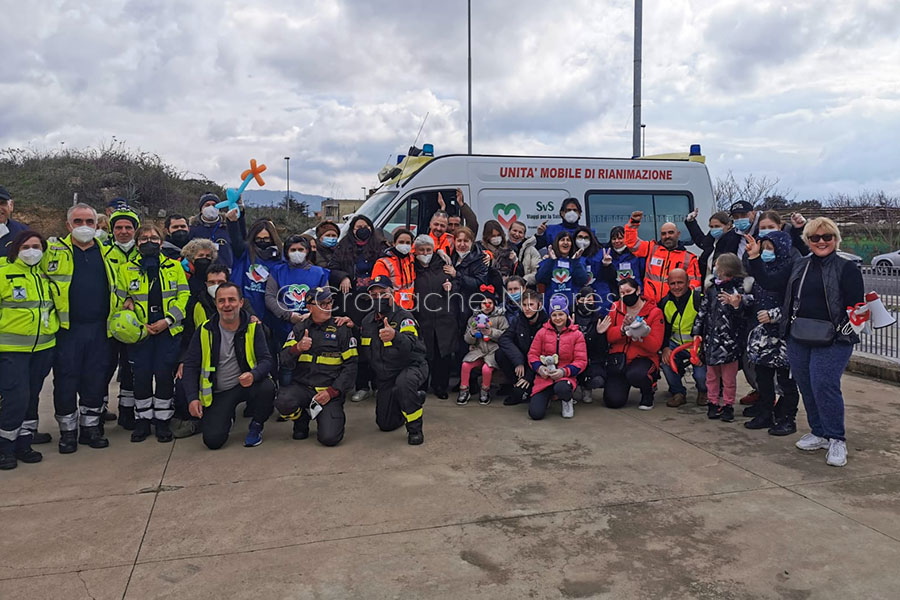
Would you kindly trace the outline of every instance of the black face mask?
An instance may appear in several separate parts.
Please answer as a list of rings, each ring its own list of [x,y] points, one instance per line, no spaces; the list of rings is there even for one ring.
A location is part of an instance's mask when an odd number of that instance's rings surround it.
[[[193,263],[195,276],[199,276],[205,280],[205,276],[208,269],[211,264],[212,260],[205,258],[196,259]]]
[[[273,260],[277,259],[279,252],[277,246],[272,245],[271,241],[260,241],[258,240],[254,242],[257,251],[257,255],[261,258],[267,260]]]
[[[631,307],[637,304],[639,299],[639,295],[635,292],[628,294],[622,296],[622,300],[626,306]]]
[[[595,308],[593,304],[588,305],[580,302],[576,303],[576,310],[578,314],[582,316],[586,316],[591,315],[595,313]]]
[[[382,297],[374,300],[374,310],[379,314],[383,316],[389,315],[393,311],[393,306],[392,299],[388,297]]]
[[[176,246],[180,248],[187,244],[188,241],[190,241],[190,232],[187,230],[178,230],[168,235],[168,241]]]
[[[360,241],[367,241],[371,236],[372,231],[368,227],[364,227],[354,231],[354,236]]]
[[[151,257],[158,256],[160,250],[161,244],[157,242],[151,242],[147,241],[138,245],[138,249],[140,254],[145,257]]]

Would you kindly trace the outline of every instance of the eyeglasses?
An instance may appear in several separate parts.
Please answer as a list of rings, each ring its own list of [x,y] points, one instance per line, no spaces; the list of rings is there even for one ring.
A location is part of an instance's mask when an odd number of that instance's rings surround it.
[[[138,241],[139,243],[154,242],[158,243],[162,241],[161,240],[158,236],[146,237],[148,236],[142,236]]]
[[[332,308],[333,304],[333,300],[325,300],[315,303],[308,303],[312,306],[316,306],[321,309],[327,309]]]
[[[825,242],[829,242],[833,241],[835,237],[834,234],[827,233],[821,235],[815,234],[808,236],[808,240],[813,243],[818,243],[820,240]]]

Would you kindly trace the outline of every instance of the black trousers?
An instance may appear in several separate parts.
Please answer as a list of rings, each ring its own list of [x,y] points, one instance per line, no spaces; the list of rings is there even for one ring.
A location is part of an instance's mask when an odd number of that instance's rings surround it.
[[[235,410],[238,404],[249,401],[253,399],[254,411],[253,420],[263,424],[271,416],[275,393],[275,384],[271,378],[267,377],[247,388],[238,385],[228,390],[213,393],[213,400],[209,407],[203,408],[202,427],[202,436],[204,444],[211,449],[219,449],[226,443],[233,423],[235,419]]]
[[[556,381],[552,386],[545,388],[531,397],[529,404],[529,416],[536,421],[545,418],[551,400],[554,395],[561,401],[566,401],[572,398],[573,387],[570,383],[564,380]]]
[[[0,449],[4,454],[11,453],[13,445],[20,447],[30,446],[32,438],[38,427],[38,402],[43,383],[53,364],[54,348],[32,353],[24,352],[0,352]]]
[[[394,379],[382,380],[377,380],[376,405],[376,424],[383,431],[392,431],[397,429],[405,423],[408,432],[422,432],[422,410],[423,404],[418,395],[419,389],[428,376],[427,367],[410,366],[399,373]]]
[[[299,413],[296,419],[300,427],[308,428],[311,421],[309,409],[310,404],[317,392],[312,387],[296,383],[292,383],[279,389],[276,405],[279,414],[286,416]],[[326,446],[335,446],[341,442],[345,434],[346,417],[344,411],[344,398],[342,394],[325,404],[315,420],[317,424],[317,441]]]
[[[513,386],[510,396],[520,402],[529,394],[535,378],[535,374],[530,365],[525,365],[525,373],[524,377],[529,383],[529,387],[524,389],[514,385],[519,380],[515,373],[515,366],[508,356],[499,348],[495,355],[499,370],[504,374],[509,384]]]
[[[605,405],[610,408],[620,408],[626,405],[631,387],[639,388],[642,398],[654,398],[653,385],[656,368],[650,358],[640,357],[628,363],[623,373],[607,373],[607,378],[605,383],[603,400]]]
[[[109,362],[112,358],[111,343],[107,335],[106,322],[95,323],[71,323],[69,330],[61,329],[56,334],[57,344],[53,367],[54,402],[55,414],[61,431],[71,431],[77,429],[79,422],[81,426],[99,426],[101,417],[104,397],[108,394]]]
[[[424,382],[422,389],[426,392],[429,385],[434,392],[447,392],[449,385],[449,381],[452,359],[452,353],[442,357],[439,350],[438,333],[436,330],[433,334],[435,339],[431,341],[430,350],[426,355],[429,371],[429,381]]]
[[[173,336],[167,330],[128,347],[128,355],[134,376],[135,417],[139,419],[153,419],[168,421],[173,417],[174,375],[180,352],[180,333]]]
[[[118,405],[124,407],[134,407],[134,385],[133,374],[128,357],[128,345],[122,343],[114,339],[110,339],[107,346],[109,353],[106,364],[107,368],[106,380],[107,386],[104,396],[104,403],[108,402],[108,386],[118,368],[118,375],[117,379],[119,384]]]
[[[775,368],[757,364],[755,369],[757,388],[760,394],[758,402],[762,414],[773,413],[776,420],[787,418],[795,419],[797,413],[800,396],[798,388],[795,382],[791,377],[789,367]],[[775,384],[776,378],[783,395],[776,404],[776,391]]]
[[[370,388],[370,383],[372,388],[374,385],[374,376],[368,362],[360,359],[357,363],[356,385],[355,386],[357,390],[365,390]]]

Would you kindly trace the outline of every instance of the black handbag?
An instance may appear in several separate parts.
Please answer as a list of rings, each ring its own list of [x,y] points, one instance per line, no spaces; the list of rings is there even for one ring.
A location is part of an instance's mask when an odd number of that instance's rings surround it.
[[[809,265],[808,263],[799,284],[795,299],[790,327],[790,337],[795,341],[804,345],[814,347],[824,347],[833,344],[836,336],[836,331],[832,321],[828,321],[797,316],[799,309],[801,295]]]

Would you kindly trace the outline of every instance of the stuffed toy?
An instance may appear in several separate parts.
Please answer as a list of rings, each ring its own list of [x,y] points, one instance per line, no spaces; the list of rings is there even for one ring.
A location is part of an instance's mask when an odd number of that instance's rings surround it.
[[[635,320],[624,328],[624,333],[633,340],[639,342],[643,340],[651,331],[650,326],[646,323],[642,317],[639,316],[634,319]]]
[[[490,341],[490,337],[483,331],[490,329],[490,316],[480,313],[475,316],[474,322],[476,330],[474,336],[476,339],[486,341],[486,342]]]
[[[549,378],[559,369],[557,368],[558,362],[558,354],[552,355],[541,355],[540,358],[541,366],[538,371],[539,375]]]

